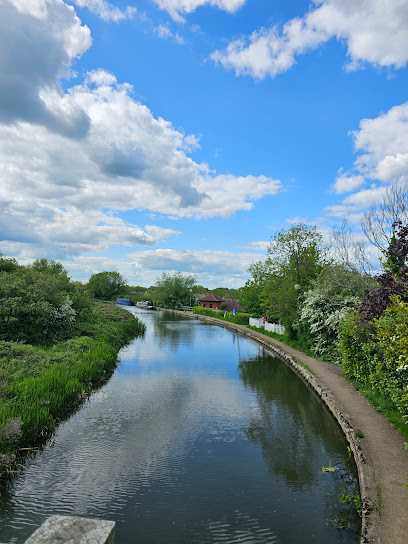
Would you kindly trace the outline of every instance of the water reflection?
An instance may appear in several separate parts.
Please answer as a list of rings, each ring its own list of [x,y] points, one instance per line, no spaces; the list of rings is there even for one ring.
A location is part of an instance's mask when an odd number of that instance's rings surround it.
[[[314,484],[319,473],[319,461],[322,451],[326,450],[330,460],[335,464],[344,459],[338,451],[338,445],[344,440],[336,424],[329,415],[325,414],[321,404],[300,379],[293,379],[293,373],[287,365],[277,364],[274,356],[257,356],[239,363],[239,375],[245,385],[255,392],[259,410],[252,414],[246,432],[249,439],[261,446],[264,459],[270,471],[283,477],[290,488],[299,490],[307,488]],[[281,450],[287,451],[285,457],[280,454]]]
[[[320,544],[350,544],[355,538],[348,532],[336,530],[333,520],[341,518],[337,495],[345,476],[355,483],[355,475],[346,465],[334,475],[322,475],[321,465],[344,459],[347,453],[345,443],[334,422],[302,382],[280,361],[267,353],[258,345],[221,328],[169,314],[137,312],[148,327],[144,339],[138,339],[121,351],[121,363],[111,380],[76,414],[60,427],[53,441],[29,463],[24,476],[15,481],[9,495],[3,494],[0,540],[11,543],[24,541],[45,518],[53,513],[114,519],[117,523],[117,542],[122,544],[171,542],[179,544],[186,543],[246,542],[251,544],[313,542]]]

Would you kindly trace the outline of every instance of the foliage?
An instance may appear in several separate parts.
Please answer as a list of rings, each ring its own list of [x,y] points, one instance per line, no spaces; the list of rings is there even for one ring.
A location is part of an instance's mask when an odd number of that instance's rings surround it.
[[[237,324],[248,325],[249,321],[250,314],[239,312],[238,311],[234,317],[233,312],[225,312],[224,310],[220,310],[205,308],[196,305],[193,309],[193,314],[203,315],[216,318]]]
[[[338,348],[338,342],[339,326],[350,309],[358,305],[366,290],[373,285],[373,280],[368,276],[349,269],[342,265],[334,264],[325,267],[316,279],[312,281],[310,287],[304,294],[300,314],[301,323],[308,324],[314,352],[317,356],[333,361],[339,361],[340,355]]]
[[[0,251],[0,272],[8,272],[16,270],[19,266],[16,260],[12,258],[8,258],[4,257],[2,253]]]
[[[125,278],[121,276],[121,274],[115,271],[105,272],[94,274],[90,277],[87,285],[87,289],[94,298],[104,300],[111,300],[117,297],[126,286],[126,282]]]
[[[240,303],[245,310],[258,317],[262,316],[264,312],[263,302],[263,291],[265,287],[268,270],[264,262],[260,261],[252,264],[249,268],[252,278],[245,283],[240,299]]]
[[[29,268],[30,268],[38,272],[42,272],[51,275],[61,276],[65,276],[68,282],[68,274],[66,270],[61,263],[52,260],[48,260],[44,258],[41,259],[37,260],[36,259],[33,263]]]
[[[72,333],[72,328],[76,319],[76,311],[74,305],[73,289],[69,286],[69,282],[65,276],[50,275],[37,272],[23,267],[8,272],[0,271],[0,339],[6,340],[23,341],[33,343],[47,342],[69,337]]]
[[[307,288],[312,280],[317,277],[326,262],[326,252],[323,246],[321,234],[317,232],[316,227],[309,226],[304,224],[297,224],[288,229],[284,229],[276,234],[268,249],[268,259],[263,263],[254,263],[249,269],[253,277],[253,282],[261,288],[260,300],[262,313],[272,320],[279,320],[285,327],[289,338],[299,338],[299,333],[303,333],[302,329],[295,326],[301,301],[299,294]]]
[[[156,281],[156,289],[154,293],[154,300],[156,304],[168,308],[177,309],[182,305],[186,306],[190,304],[194,287],[196,282],[195,277],[191,275],[185,275],[180,272],[178,272],[171,274],[164,272]]]
[[[367,299],[360,307],[359,311],[361,316],[365,322],[380,317],[390,303],[390,297],[393,295],[399,295],[403,301],[408,302],[408,267],[407,263],[408,253],[408,226],[403,226],[399,220],[393,226],[395,231],[392,237],[390,244],[384,253],[385,257],[382,263],[384,272],[375,278],[379,285],[377,288],[373,289],[367,293]]]
[[[118,349],[133,337],[144,332],[144,326],[127,311],[111,305],[95,304],[92,320],[93,329],[90,336],[75,338],[46,347],[33,346],[11,342],[0,341],[0,396],[2,400],[0,407],[0,458],[12,460],[8,453],[22,446],[31,445],[47,436],[53,431],[60,420],[82,402],[96,385],[107,379],[116,365]],[[10,431],[15,429],[13,442],[10,439]]]
[[[241,298],[241,289],[235,289],[229,288],[219,287],[211,290],[207,290],[205,289],[201,292],[209,292],[213,294],[218,297],[226,299],[229,298],[237,301],[240,302]]]
[[[342,364],[345,375],[356,383],[358,387],[363,387],[378,406],[385,403],[384,408],[379,409],[392,413],[395,407],[408,423],[408,392],[407,388],[408,376],[408,304],[402,301],[399,297],[394,296],[391,304],[379,318],[367,323],[361,321],[357,313],[349,314],[340,329],[340,347],[343,360]],[[387,398],[391,404],[387,404]]]

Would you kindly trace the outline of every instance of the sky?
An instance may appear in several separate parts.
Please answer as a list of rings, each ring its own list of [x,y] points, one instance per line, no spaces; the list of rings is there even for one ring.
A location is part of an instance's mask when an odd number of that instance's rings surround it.
[[[86,282],[93,273],[118,270],[131,285],[151,286],[163,272],[195,274],[198,283],[208,287],[242,287],[249,276],[247,268],[253,262],[264,258],[274,233],[299,222],[316,225],[325,237],[344,217],[357,229],[365,209],[380,199],[388,185],[408,181],[408,0],[99,0],[0,0],[0,252],[25,264],[42,257],[62,262],[73,279]]]

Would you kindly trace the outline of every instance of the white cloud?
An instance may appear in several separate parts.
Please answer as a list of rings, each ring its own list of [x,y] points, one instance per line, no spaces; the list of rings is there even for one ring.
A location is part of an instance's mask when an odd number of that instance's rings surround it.
[[[261,79],[267,76],[273,77],[289,69],[295,62],[296,56],[313,49],[332,38],[343,41],[347,46],[347,54],[349,58],[348,69],[357,69],[361,63],[369,63],[379,67],[390,67],[401,68],[408,63],[408,3],[404,0],[394,0],[387,2],[380,0],[313,0],[314,5],[302,19],[295,18],[287,22],[280,31],[277,26],[257,30],[249,36],[232,41],[224,50],[214,52],[210,57],[216,62],[220,63],[226,68],[235,70],[237,75],[250,75],[255,78]]]
[[[146,250],[129,254],[128,257],[135,267],[135,274],[147,270],[151,271],[150,278],[160,275],[163,270],[171,272],[180,271],[184,273],[196,275],[199,284],[219,286],[221,281],[223,285],[233,285],[237,287],[242,286],[248,277],[247,269],[251,263],[264,259],[266,255],[250,253],[235,253],[224,251],[215,251],[205,250],[201,251],[185,250],[159,249],[155,250]]]
[[[162,118],[155,118],[148,108],[134,99],[130,84],[119,84],[114,75],[104,70],[95,70],[87,74],[83,84],[74,86],[64,93],[58,82],[75,58],[91,45],[90,30],[83,26],[72,8],[60,0],[34,1],[29,4],[10,0],[0,0],[0,13],[8,17],[0,20],[0,83],[0,198],[1,246],[4,251],[14,245],[13,255],[28,257],[53,253],[53,258],[76,255],[86,251],[101,251],[112,245],[152,245],[174,235],[177,231],[134,225],[120,219],[119,212],[131,210],[144,210],[179,217],[201,217],[224,216],[252,207],[255,200],[280,191],[280,182],[264,176],[239,177],[211,172],[207,164],[194,162],[187,154],[199,145],[197,136],[183,134]]]
[[[184,44],[184,40],[178,33],[174,34],[173,33],[168,25],[161,24],[156,27],[154,27],[153,31],[161,38],[165,39],[166,38],[173,38],[177,43],[181,45]]]
[[[356,150],[363,152],[356,162],[356,165],[370,177],[386,182],[392,181],[395,177],[408,176],[408,102],[393,108],[374,119],[363,119],[360,123],[359,130],[352,133]]]
[[[233,13],[243,6],[246,2],[246,0],[154,0],[155,3],[163,10],[167,11],[174,20],[178,22],[185,22],[183,15],[195,11],[198,7],[206,5],[213,6],[230,13]]]
[[[371,187],[366,187],[344,198],[340,204],[328,207],[327,210],[330,215],[343,216],[350,214],[359,214],[363,210],[379,201],[390,184],[408,184],[408,102],[394,107],[373,119],[362,119],[358,130],[351,132],[354,142],[355,151],[359,154],[352,170],[339,176],[333,186],[334,191],[338,194],[354,191],[362,186],[368,179],[371,183]]]
[[[271,242],[269,241],[253,241],[255,242],[251,242],[248,246],[234,246],[236,247],[244,249],[250,249],[260,251],[258,250],[263,251],[266,253],[268,248],[269,247]]]
[[[340,194],[353,191],[365,183],[365,178],[360,175],[348,175],[345,173],[337,177],[334,186],[333,184],[333,189],[335,193]]]
[[[0,123],[12,123],[21,120],[45,126],[49,129],[73,137],[83,137],[89,129],[89,120],[86,114],[70,95],[64,94],[59,81],[61,77],[69,76],[69,69],[74,59],[80,56],[90,47],[92,42],[89,28],[81,24],[72,7],[59,0],[32,0],[26,3],[19,0],[0,0]]]
[[[168,38],[173,36],[173,35],[168,25],[165,25],[161,24],[154,28],[155,33],[161,38]]]
[[[128,6],[125,10],[121,10],[117,7],[113,5],[105,0],[70,0],[74,3],[79,7],[84,8],[84,7],[95,13],[102,19],[106,21],[119,22],[125,19],[133,18],[137,12],[137,8]]]
[[[86,282],[92,274],[108,270],[117,271],[127,278],[130,283],[148,286],[153,285],[158,277],[165,271],[171,273],[178,271],[195,276],[197,283],[210,288],[222,286],[234,288],[242,287],[249,276],[247,269],[250,264],[266,258],[265,254],[213,251],[173,250],[166,249],[160,250],[152,250],[148,249],[129,254],[126,258],[113,259],[105,256],[92,256],[78,255],[69,260],[61,261],[73,278]],[[26,251],[24,255],[27,263],[39,256]]]

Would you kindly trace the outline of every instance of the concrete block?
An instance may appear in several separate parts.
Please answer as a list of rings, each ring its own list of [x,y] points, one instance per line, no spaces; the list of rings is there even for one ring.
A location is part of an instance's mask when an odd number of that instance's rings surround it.
[[[25,544],[114,544],[114,534],[115,522],[111,521],[78,517],[53,515],[44,522],[25,542]]]

